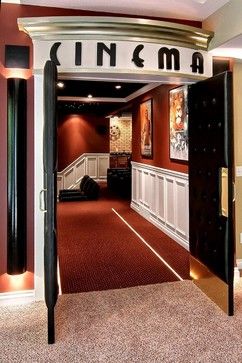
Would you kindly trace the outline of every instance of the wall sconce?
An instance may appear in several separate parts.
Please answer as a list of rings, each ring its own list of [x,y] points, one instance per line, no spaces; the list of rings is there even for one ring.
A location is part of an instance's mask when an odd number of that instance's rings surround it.
[[[27,80],[19,78],[7,78],[7,85],[8,120],[8,170],[7,175],[8,179],[7,183],[8,187],[7,195],[8,194],[7,243],[7,273],[11,275],[21,274],[26,271],[26,262],[27,258],[26,245],[26,200],[27,196],[26,177],[27,155],[26,151],[27,137]]]

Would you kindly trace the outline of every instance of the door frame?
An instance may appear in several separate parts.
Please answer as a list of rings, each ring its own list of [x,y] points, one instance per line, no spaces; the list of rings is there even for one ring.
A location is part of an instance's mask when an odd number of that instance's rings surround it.
[[[35,245],[34,250],[35,272],[35,300],[44,300],[44,257],[43,253],[44,245],[44,214],[42,210],[44,206],[44,202],[41,197],[40,191],[44,189],[43,182],[44,178],[43,157],[43,140],[44,118],[43,108],[44,110],[43,83],[44,79],[43,74],[35,74],[34,77],[34,172],[35,170],[34,179],[34,237]],[[100,81],[103,79],[113,81],[123,81],[130,82],[130,74],[129,77],[122,76],[118,78],[113,77],[108,73],[103,72],[102,77],[98,76],[94,73],[89,73],[83,77],[81,73],[79,79],[84,81],[87,76],[90,81]],[[66,72],[64,76],[60,73],[58,73],[59,79],[63,80],[66,79],[78,79],[76,73],[74,78],[70,71],[70,78]],[[143,83],[143,79],[136,74],[132,74],[132,82],[139,82]],[[149,82],[157,83],[157,87],[160,83],[160,77],[158,76],[156,81],[152,75],[152,79],[145,79]],[[179,83],[170,81],[166,84],[181,84]],[[190,82],[186,84],[193,83],[194,82]]]
[[[42,163],[43,153],[43,67],[48,57],[61,58],[64,54],[67,59],[63,59],[63,65],[59,67],[60,78],[71,77],[88,79],[93,80],[131,81],[152,82],[171,84],[189,84],[208,77],[212,75],[212,58],[207,51],[208,45],[213,35],[211,32],[178,23],[119,17],[45,17],[41,18],[18,18],[19,29],[26,32],[33,40],[34,68],[34,194],[34,220],[35,300],[44,300],[44,261],[43,257],[44,241],[44,214],[39,208],[44,202],[40,200],[40,192],[43,188],[43,167]],[[79,68],[74,63],[72,51],[83,39],[83,49],[94,42],[117,43],[117,48],[124,45],[130,57],[119,57],[117,51],[117,68],[107,66],[107,59],[103,55],[104,67],[95,65],[95,55],[93,60],[93,51],[90,56],[86,66]],[[181,61],[181,68],[179,72],[174,65],[169,68],[168,63],[172,63],[172,56],[168,54],[166,67],[158,69],[157,62],[158,53],[161,47],[166,52],[173,51],[174,47],[180,53]],[[193,73],[191,69],[191,62],[196,69],[199,60],[199,53],[204,55],[204,73],[200,73],[200,69]],[[73,35],[73,29],[74,23],[81,30],[79,35]],[[63,52],[64,46],[71,47],[71,52]],[[144,57],[144,64],[140,66],[139,63]],[[57,25],[60,33],[56,34],[56,25]],[[65,33],[64,40],[62,34],[62,28]],[[169,34],[169,41],[167,46],[167,34]],[[199,31],[199,42],[196,36]],[[186,67],[182,67],[185,60]],[[80,60],[76,58],[78,65]],[[118,63],[119,58],[123,59]]]

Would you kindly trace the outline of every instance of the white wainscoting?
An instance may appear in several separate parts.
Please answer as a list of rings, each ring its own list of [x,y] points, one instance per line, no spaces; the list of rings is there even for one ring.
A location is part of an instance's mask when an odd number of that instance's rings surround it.
[[[189,250],[189,205],[188,182],[188,174],[173,171],[159,168],[140,163],[132,162],[132,196],[131,207],[146,219],[151,222],[176,241],[188,250]]]
[[[71,189],[75,188],[79,185],[81,180],[84,175],[88,175],[94,179],[99,181],[107,179],[107,169],[109,168],[110,158],[109,153],[86,153],[83,154],[62,171],[57,173],[57,193],[59,194],[59,189]]]

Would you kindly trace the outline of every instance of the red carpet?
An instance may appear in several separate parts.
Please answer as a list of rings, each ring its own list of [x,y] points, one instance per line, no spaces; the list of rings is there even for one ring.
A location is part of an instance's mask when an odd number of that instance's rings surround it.
[[[115,208],[160,255],[185,279],[189,278],[189,271],[188,252],[136,213],[129,208],[129,201],[114,198],[108,194],[106,188],[102,187],[99,201],[71,202],[64,202],[58,203],[57,213],[58,217],[58,247],[62,293],[72,293],[120,288],[141,285],[171,281],[176,281],[177,277],[160,261],[118,217],[111,209]]]

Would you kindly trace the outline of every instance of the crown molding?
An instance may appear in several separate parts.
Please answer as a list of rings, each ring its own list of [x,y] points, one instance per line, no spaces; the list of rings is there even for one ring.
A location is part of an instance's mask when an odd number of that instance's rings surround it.
[[[198,28],[176,23],[152,20],[144,19],[117,17],[66,16],[68,17],[44,17],[18,18],[18,25],[20,30],[25,32],[34,40],[79,39],[110,40],[133,41],[153,43],[160,43],[196,49],[207,50],[209,43],[213,36],[213,32],[208,31]]]

